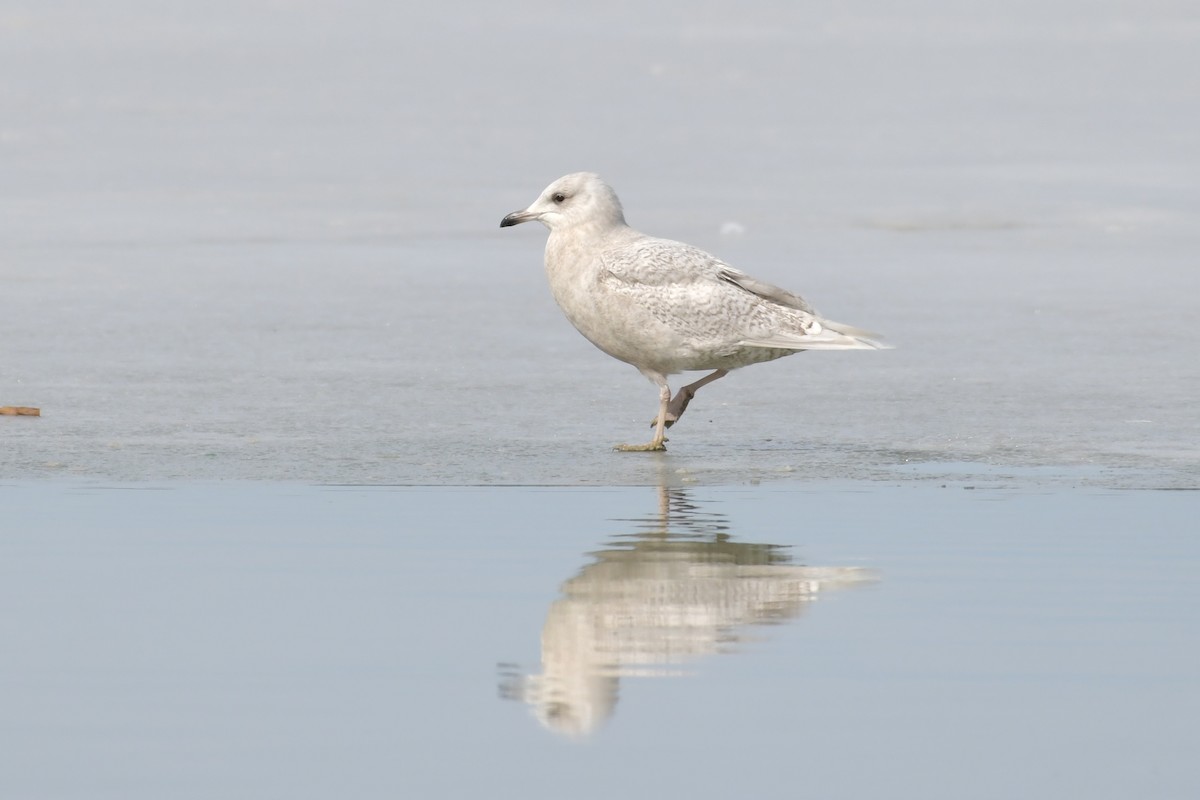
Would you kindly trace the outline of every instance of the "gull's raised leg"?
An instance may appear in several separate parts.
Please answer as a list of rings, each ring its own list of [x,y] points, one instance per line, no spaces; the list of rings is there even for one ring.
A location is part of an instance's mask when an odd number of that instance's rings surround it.
[[[655,431],[652,440],[648,443],[639,445],[619,444],[613,448],[619,451],[665,451],[665,431],[667,424],[668,407],[671,402],[671,392],[664,375],[647,369],[640,369],[644,375],[659,386],[660,400],[659,412],[655,422]]]
[[[668,428],[681,417],[697,391],[704,386],[723,377],[729,373],[727,369],[719,369],[698,380],[679,389],[669,404],[667,410],[665,425]],[[657,425],[657,419],[650,424]]]

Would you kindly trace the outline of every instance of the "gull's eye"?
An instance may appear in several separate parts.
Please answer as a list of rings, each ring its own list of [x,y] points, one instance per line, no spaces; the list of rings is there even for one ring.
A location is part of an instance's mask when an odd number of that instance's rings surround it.
[[[563,193],[559,192],[561,193],[556,193],[552,196],[552,200],[556,203],[560,204],[565,201],[566,197]]]

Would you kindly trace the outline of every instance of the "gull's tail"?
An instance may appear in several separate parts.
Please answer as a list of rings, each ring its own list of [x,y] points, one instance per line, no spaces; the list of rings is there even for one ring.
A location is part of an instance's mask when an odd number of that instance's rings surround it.
[[[807,330],[795,332],[777,332],[767,337],[743,340],[740,344],[758,347],[801,350],[893,349],[891,345],[884,343],[880,334],[834,321],[815,319]]]

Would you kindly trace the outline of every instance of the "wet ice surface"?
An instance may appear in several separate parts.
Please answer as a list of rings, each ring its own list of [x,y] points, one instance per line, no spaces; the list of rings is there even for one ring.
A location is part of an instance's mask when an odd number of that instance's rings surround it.
[[[1200,779],[1191,751],[1198,691],[1196,493],[1080,489],[1058,493],[924,486],[517,488],[312,488],[257,484],[125,488],[39,484],[0,488],[6,531],[0,539],[0,634],[5,642],[0,739],[6,796],[23,797],[495,796],[500,797],[792,797],[800,786],[813,797],[1189,797]]]
[[[808,353],[739,371],[700,393],[661,457],[612,453],[613,443],[648,435],[657,402],[654,387],[634,370],[597,352],[561,319],[540,282],[539,240],[480,244],[444,240],[416,245],[198,245],[117,249],[83,267],[61,252],[4,293],[10,327],[6,391],[10,402],[41,406],[42,419],[3,419],[2,477],[90,476],[117,480],[226,478],[386,484],[652,484],[663,467],[705,483],[804,478],[937,479],[947,474],[1016,479],[1048,467],[1047,479],[1153,488],[1197,485],[1200,414],[1193,332],[1195,271],[1160,261],[1164,277],[1147,280],[1155,258],[1153,242],[1034,256],[1014,265],[1002,254],[976,253],[1006,276],[981,296],[978,275],[964,273],[958,256],[920,245],[922,263],[895,264],[915,240],[894,242],[854,264],[854,285],[841,288],[900,348],[884,353]],[[838,280],[826,271],[813,292],[828,296]]]
[[[69,12],[35,7],[0,24],[9,113],[0,134],[7,162],[0,234],[5,249],[0,307],[0,404],[40,406],[42,419],[0,419],[0,478],[92,476],[108,479],[237,479],[390,484],[651,484],[646,458],[609,453],[610,445],[648,434],[656,390],[634,370],[597,352],[563,320],[544,285],[541,231],[497,228],[500,217],[564,171],[594,168],[620,188],[632,225],[693,243],[764,279],[803,293],[825,314],[883,332],[899,349],[884,353],[809,353],[739,371],[702,391],[670,442],[669,464],[704,481],[737,482],[784,475],[937,480],[939,464],[975,464],[984,476],[1059,466],[1068,480],[1151,487],[1197,485],[1200,361],[1195,357],[1200,158],[1196,149],[1198,32],[1186,6],[1108,2],[1081,19],[1070,4],[1019,3],[992,17],[932,2],[922,17],[875,2],[844,8],[643,11],[634,30],[624,15],[546,7],[529,18],[482,3],[461,15],[364,3],[360,14],[266,3],[225,3],[165,14],[156,4],[131,2]],[[574,57],[549,66],[540,43],[567,37]]]
[[[1200,359],[1196,359],[1200,186],[1200,35],[1189,3],[1010,3],[989,12],[949,3],[611,7],[446,5],[217,2],[172,8],[134,1],[30,6],[0,15],[0,405],[40,406],[41,418],[0,417],[0,706],[0,794],[35,797],[545,795],[610,796],[1185,797],[1194,795],[1196,492],[1200,478]],[[612,453],[610,445],[649,435],[654,386],[584,342],[552,304],[541,269],[542,232],[496,225],[558,174],[595,169],[617,186],[635,227],[694,244],[757,276],[806,295],[823,313],[883,332],[898,349],[881,353],[808,353],[736,372],[699,393],[662,455]]]

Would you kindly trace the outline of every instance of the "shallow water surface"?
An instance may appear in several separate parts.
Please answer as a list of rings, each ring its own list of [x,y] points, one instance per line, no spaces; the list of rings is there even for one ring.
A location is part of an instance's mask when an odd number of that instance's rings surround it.
[[[41,484],[0,487],[6,522],[0,540],[0,633],[7,651],[0,673],[0,746],[6,797],[498,796],[651,797],[814,796],[1184,798],[1198,786],[1191,732],[1200,694],[1197,571],[1196,492],[1033,490],[855,484],[595,489],[305,487],[280,485],[114,486]]]

